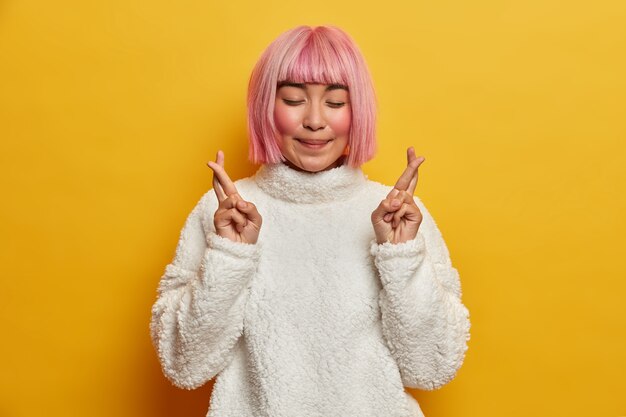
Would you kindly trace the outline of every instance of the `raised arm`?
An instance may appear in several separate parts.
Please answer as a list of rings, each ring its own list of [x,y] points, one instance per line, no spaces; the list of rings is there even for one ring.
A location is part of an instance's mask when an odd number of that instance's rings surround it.
[[[370,250],[379,273],[383,288],[379,294],[383,332],[391,352],[397,363],[405,386],[430,390],[440,387],[452,379],[463,362],[469,338],[469,312],[461,301],[461,291],[458,273],[451,263],[448,250],[440,232],[427,209],[418,198],[413,196],[418,177],[418,168],[425,159],[417,157],[412,147],[407,150],[407,167],[393,188],[372,214],[372,221],[377,239],[372,240]]]
[[[202,225],[202,216],[207,210],[201,200],[188,217],[180,236],[174,259],[166,268],[158,286],[158,297],[152,308],[152,316],[150,325],[151,337],[164,373],[173,384],[182,388],[191,389],[201,386],[222,370],[232,358],[236,344],[242,334],[244,306],[248,296],[248,286],[255,273],[259,256],[259,244],[237,243],[221,237],[212,231],[205,235]]]
[[[453,379],[463,362],[470,334],[469,310],[461,303],[461,290],[458,272],[451,263],[448,251],[441,234],[431,216],[419,199],[415,198],[424,218],[415,238],[399,244],[371,242],[371,250],[383,287],[379,295],[383,332],[391,352],[397,363],[405,386],[427,390],[436,389]]]
[[[257,269],[261,248],[256,239],[260,225],[260,218],[253,204],[245,202],[243,211],[239,212],[234,206],[240,207],[243,201],[240,196],[231,198],[229,191],[237,191],[229,178],[228,183],[222,188],[216,180],[214,189],[217,199],[206,193],[188,217],[180,235],[174,259],[166,268],[158,286],[158,297],[152,308],[150,328],[151,337],[164,373],[175,386],[188,389],[199,387],[219,373],[232,359],[237,343],[243,332],[244,307],[249,295],[249,286]],[[216,233],[216,222],[220,231],[229,238]],[[224,167],[222,155],[220,166]],[[249,239],[255,242],[244,243]]]

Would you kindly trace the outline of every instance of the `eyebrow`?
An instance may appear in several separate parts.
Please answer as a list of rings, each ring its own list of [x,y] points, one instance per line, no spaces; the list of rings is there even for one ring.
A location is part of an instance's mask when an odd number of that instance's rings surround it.
[[[277,89],[288,86],[289,87],[293,87],[303,89],[307,88],[305,83],[297,83],[285,81],[279,83]],[[344,85],[335,83],[327,86],[326,91],[330,91],[339,89],[343,89],[347,91],[349,91],[348,87]]]

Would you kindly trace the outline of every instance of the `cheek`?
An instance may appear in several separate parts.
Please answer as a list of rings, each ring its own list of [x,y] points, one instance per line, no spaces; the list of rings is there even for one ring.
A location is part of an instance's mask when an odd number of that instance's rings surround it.
[[[338,136],[347,136],[349,133],[351,125],[351,112],[348,110],[338,113],[332,118],[331,122],[331,126],[334,132]]]
[[[298,126],[298,116],[294,109],[286,106],[276,105],[274,112],[274,120],[276,127],[281,134],[292,134]]]

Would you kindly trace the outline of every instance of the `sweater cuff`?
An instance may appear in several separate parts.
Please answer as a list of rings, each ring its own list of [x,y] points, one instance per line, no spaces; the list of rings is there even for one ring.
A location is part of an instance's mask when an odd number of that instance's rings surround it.
[[[401,257],[406,258],[413,258],[425,252],[425,241],[423,236],[419,231],[414,239],[404,242],[395,244],[390,242],[385,242],[381,244],[377,243],[376,239],[372,239],[370,246],[370,254],[382,260],[388,260],[388,259]]]
[[[207,236],[207,243],[210,248],[219,250],[235,258],[247,258],[254,261],[258,261],[261,251],[262,246],[260,242],[254,244],[238,242],[235,242],[227,238],[222,237],[214,232],[210,232]]]
[[[422,234],[418,232],[415,238],[404,242],[395,244],[388,242],[378,244],[375,239],[371,241],[370,252],[374,259],[375,264],[379,272],[381,283],[386,287],[389,285],[404,287],[414,275],[426,256],[426,248],[424,238]]]

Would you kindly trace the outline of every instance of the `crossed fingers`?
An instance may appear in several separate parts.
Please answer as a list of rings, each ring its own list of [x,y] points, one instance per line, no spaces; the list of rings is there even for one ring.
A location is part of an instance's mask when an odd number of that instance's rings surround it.
[[[407,150],[407,166],[406,168],[390,192],[386,197],[393,197],[398,194],[399,191],[406,191],[413,196],[418,180],[418,169],[425,159],[424,157],[416,157],[415,152],[413,147],[409,147]]]
[[[221,203],[233,194],[239,194],[234,184],[224,169],[224,155],[221,150],[217,152],[216,160],[217,162],[210,161],[206,164],[214,171],[213,180],[213,188],[219,202]]]
[[[424,162],[425,158],[421,157],[417,158],[413,147],[409,147],[407,150],[407,166],[402,174],[392,189],[387,195],[387,199],[389,199],[389,207],[390,209],[383,219],[388,222],[394,218],[394,210],[398,210],[404,204],[415,204],[413,200],[413,196],[418,180],[418,167]]]

